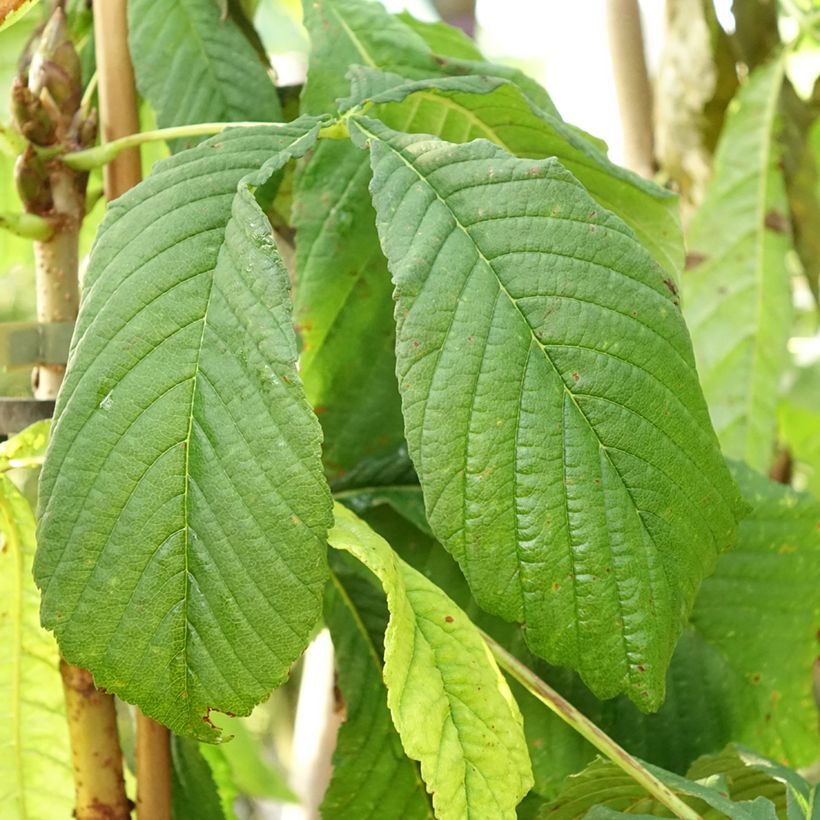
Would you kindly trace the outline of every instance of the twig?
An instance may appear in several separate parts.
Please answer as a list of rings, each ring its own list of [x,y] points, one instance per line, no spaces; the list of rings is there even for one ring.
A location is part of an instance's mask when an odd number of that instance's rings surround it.
[[[484,632],[483,637],[501,668],[602,753],[643,787],[652,796],[683,820],[702,820],[699,814],[684,802],[668,787],[650,772],[645,767],[525,665]]]

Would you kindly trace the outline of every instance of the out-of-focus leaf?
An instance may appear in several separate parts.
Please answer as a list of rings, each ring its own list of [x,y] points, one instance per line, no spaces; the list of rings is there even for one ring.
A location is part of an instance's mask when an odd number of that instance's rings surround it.
[[[0,0],[0,32],[18,22],[33,8],[39,3],[39,0]]]
[[[4,442],[0,442],[0,472],[18,468],[39,466],[45,455],[51,424],[51,419],[45,419],[34,423],[16,435]]]
[[[422,775],[432,796],[436,815],[443,820],[468,816],[514,818],[516,806],[531,787],[531,773],[518,709],[483,639],[464,613],[441,590],[398,558],[387,543],[351,512],[337,504],[335,525],[327,537],[332,547],[350,552],[376,575],[385,589],[390,617],[386,633],[383,676],[388,692],[388,705],[406,753],[421,764]]]
[[[801,482],[805,484],[805,488],[820,499],[820,363],[799,370],[791,386],[782,398],[778,411],[779,435],[793,457],[797,461],[796,472]]]
[[[58,668],[59,654],[52,636],[39,626],[39,595],[31,577],[31,568],[35,547],[35,521],[29,504],[5,475],[0,475],[0,669],[0,814],[9,820],[68,817],[74,804],[74,789],[62,684]]]
[[[792,314],[790,277],[784,261],[791,246],[788,207],[778,144],[778,105],[783,77],[783,60],[779,59],[757,70],[742,89],[729,115],[716,155],[714,173],[702,204],[691,223],[683,305],[694,345],[701,380],[714,425],[726,454],[744,460],[755,469],[767,472],[773,455],[778,385],[785,362]]]

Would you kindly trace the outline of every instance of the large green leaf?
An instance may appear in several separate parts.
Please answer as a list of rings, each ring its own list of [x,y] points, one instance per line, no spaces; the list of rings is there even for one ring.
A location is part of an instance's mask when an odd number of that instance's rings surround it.
[[[39,626],[39,596],[30,575],[35,546],[35,521],[29,505],[6,475],[0,475],[0,644],[3,648],[0,664],[0,812],[5,818],[23,820],[69,816],[74,803],[74,790],[62,685],[58,667],[59,656],[53,638]]]
[[[809,765],[820,757],[820,739],[817,732],[818,715],[812,692],[812,671],[820,626],[820,602],[816,592],[820,585],[820,502],[739,467],[736,473],[745,499],[753,504],[753,512],[740,524],[737,547],[720,558],[714,573],[704,581],[694,606],[691,626],[680,638],[667,676],[667,700],[656,715],[642,715],[624,697],[604,703],[594,699],[577,679],[563,670],[536,667],[542,676],[633,754],[675,771],[685,772],[696,756],[717,751],[732,739],[794,767]],[[539,793],[552,795],[558,779],[593,757],[594,749],[527,695],[520,699]],[[520,648],[512,644],[511,650],[521,655]]]
[[[287,676],[319,617],[325,577],[325,532],[330,520],[330,502],[320,465],[320,431],[299,383],[286,273],[274,246],[270,226],[253,196],[253,189],[314,143],[320,123],[305,117],[286,126],[234,129],[159,164],[150,178],[114,203],[103,224],[92,258],[41,484],[41,511],[35,577],[43,591],[42,622],[55,632],[66,659],[91,670],[97,682],[181,734],[207,739],[216,735],[207,717],[211,709],[245,714]]]
[[[753,72],[730,111],[716,153],[713,177],[692,223],[688,239],[690,269],[685,279],[684,306],[694,345],[697,362],[713,423],[727,455],[743,459],[752,467],[766,472],[773,457],[778,381],[784,367],[791,320],[791,288],[785,258],[791,246],[786,192],[777,144],[778,128],[778,105],[783,75],[783,60],[777,60]]]
[[[332,547],[350,552],[377,576],[385,589],[390,617],[386,631],[383,676],[388,691],[387,702],[407,755],[418,760],[438,818],[486,817],[515,818],[515,807],[532,785],[531,773],[518,708],[483,639],[467,617],[439,588],[400,560],[382,538],[344,507],[336,505],[336,524],[327,537]]]
[[[407,758],[390,717],[382,675],[382,649],[373,639],[365,624],[375,612],[383,634],[386,621],[384,594],[371,583],[359,579],[339,561],[325,597],[325,619],[333,639],[339,686],[344,699],[346,717],[340,729],[333,760],[333,775],[320,810],[323,818],[348,818],[354,820],[369,818],[433,818],[432,808],[416,763]]]
[[[370,104],[383,106],[375,114],[394,130],[435,135],[457,144],[479,138],[488,139],[516,156],[538,159],[555,156],[579,180],[602,206],[614,212],[628,224],[670,277],[670,285],[674,287],[683,265],[683,248],[677,197],[670,192],[610,162],[602,151],[553,114],[537,107],[516,83],[488,77],[446,78],[410,81],[372,69],[358,67],[352,71],[352,95],[346,106],[368,99]],[[494,65],[481,66],[490,74],[496,73]]]
[[[777,820],[776,806],[770,798],[774,797],[780,806],[785,808],[784,786],[755,768],[743,773],[744,763],[735,755],[725,755],[704,768],[705,779],[701,782],[676,775],[654,766],[647,766],[653,774],[669,786],[705,820],[717,820],[728,817],[734,820]],[[563,790],[554,800],[543,807],[538,815],[541,820],[578,820],[585,817],[673,816],[671,812],[653,798],[627,774],[608,761],[597,759],[582,772],[568,779]],[[726,773],[732,777],[732,787],[727,784]],[[698,776],[699,772],[695,771],[689,777]]]
[[[213,0],[128,0],[129,45],[139,89],[156,111],[158,126],[163,127],[204,122],[276,121],[281,119],[281,110],[276,90],[266,67],[251,44],[231,17],[221,18],[219,4]]]
[[[373,119],[352,118],[369,142],[374,175],[371,187],[381,239],[397,289],[398,369],[409,449],[424,488],[428,520],[439,538],[459,562],[481,607],[525,625],[530,647],[551,662],[576,668],[599,696],[610,697],[625,689],[642,708],[656,708],[662,702],[666,667],[700,582],[733,539],[740,499],[719,452],[698,383],[686,328],[663,273],[622,222],[599,206],[556,160],[519,160],[484,140],[458,146],[427,137],[397,134]]]

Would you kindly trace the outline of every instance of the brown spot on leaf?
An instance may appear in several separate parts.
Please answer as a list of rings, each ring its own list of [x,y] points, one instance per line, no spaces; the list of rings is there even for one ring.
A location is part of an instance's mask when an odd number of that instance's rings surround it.
[[[448,615],[446,616],[445,617],[445,622],[449,623],[453,623],[454,619],[453,616]]]
[[[580,377],[579,373],[576,371],[575,370],[572,374],[572,378],[577,382],[579,381]]]
[[[670,278],[666,278],[662,280],[664,284],[673,296],[677,296],[678,292],[677,286],[675,284]]]
[[[775,209],[771,209],[766,213],[764,220],[764,225],[769,229],[778,233],[787,234],[790,232],[790,225],[789,221],[785,216]]]
[[[706,261],[707,257],[703,254],[696,252],[691,252],[686,254],[685,263],[685,270],[690,270],[696,267]]]

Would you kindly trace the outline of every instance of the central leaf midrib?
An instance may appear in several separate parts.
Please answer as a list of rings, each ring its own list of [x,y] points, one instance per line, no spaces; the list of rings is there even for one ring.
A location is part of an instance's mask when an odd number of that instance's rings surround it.
[[[218,253],[214,263],[214,270],[211,277],[202,317],[202,329],[194,361],[194,371],[191,377],[191,398],[188,414],[188,425],[184,440],[185,448],[183,471],[185,485],[183,495],[183,528],[184,592],[182,612],[185,624],[183,639],[182,655],[184,664],[184,680],[183,689],[186,702],[188,698],[188,679],[189,673],[188,652],[189,620],[188,615],[190,591],[189,571],[190,519],[189,497],[190,493],[190,456],[194,417],[194,406],[197,394],[197,387],[209,308],[214,289],[218,259]]]
[[[598,435],[594,427],[573,394],[564,381],[558,369],[534,331],[517,302],[501,280],[497,272],[467,229],[460,221],[449,204],[438,191],[400,151],[387,141],[381,139],[369,130],[358,120],[356,125],[366,134],[389,148],[416,176],[424,184],[429,188],[451,216],[456,226],[467,236],[479,257],[492,272],[501,291],[506,295],[530,333],[531,338],[541,350],[545,360],[551,367],[562,387],[563,393],[567,395],[597,442],[631,500],[633,509],[642,529],[657,551],[657,545],[648,530],[630,488],[624,480],[621,472],[609,454],[607,448]],[[628,660],[628,653],[625,653],[629,678],[632,679],[633,664]],[[622,641],[626,642],[625,630],[621,630]],[[618,605],[622,608],[622,602],[618,596]],[[522,605],[527,601],[523,598]]]

